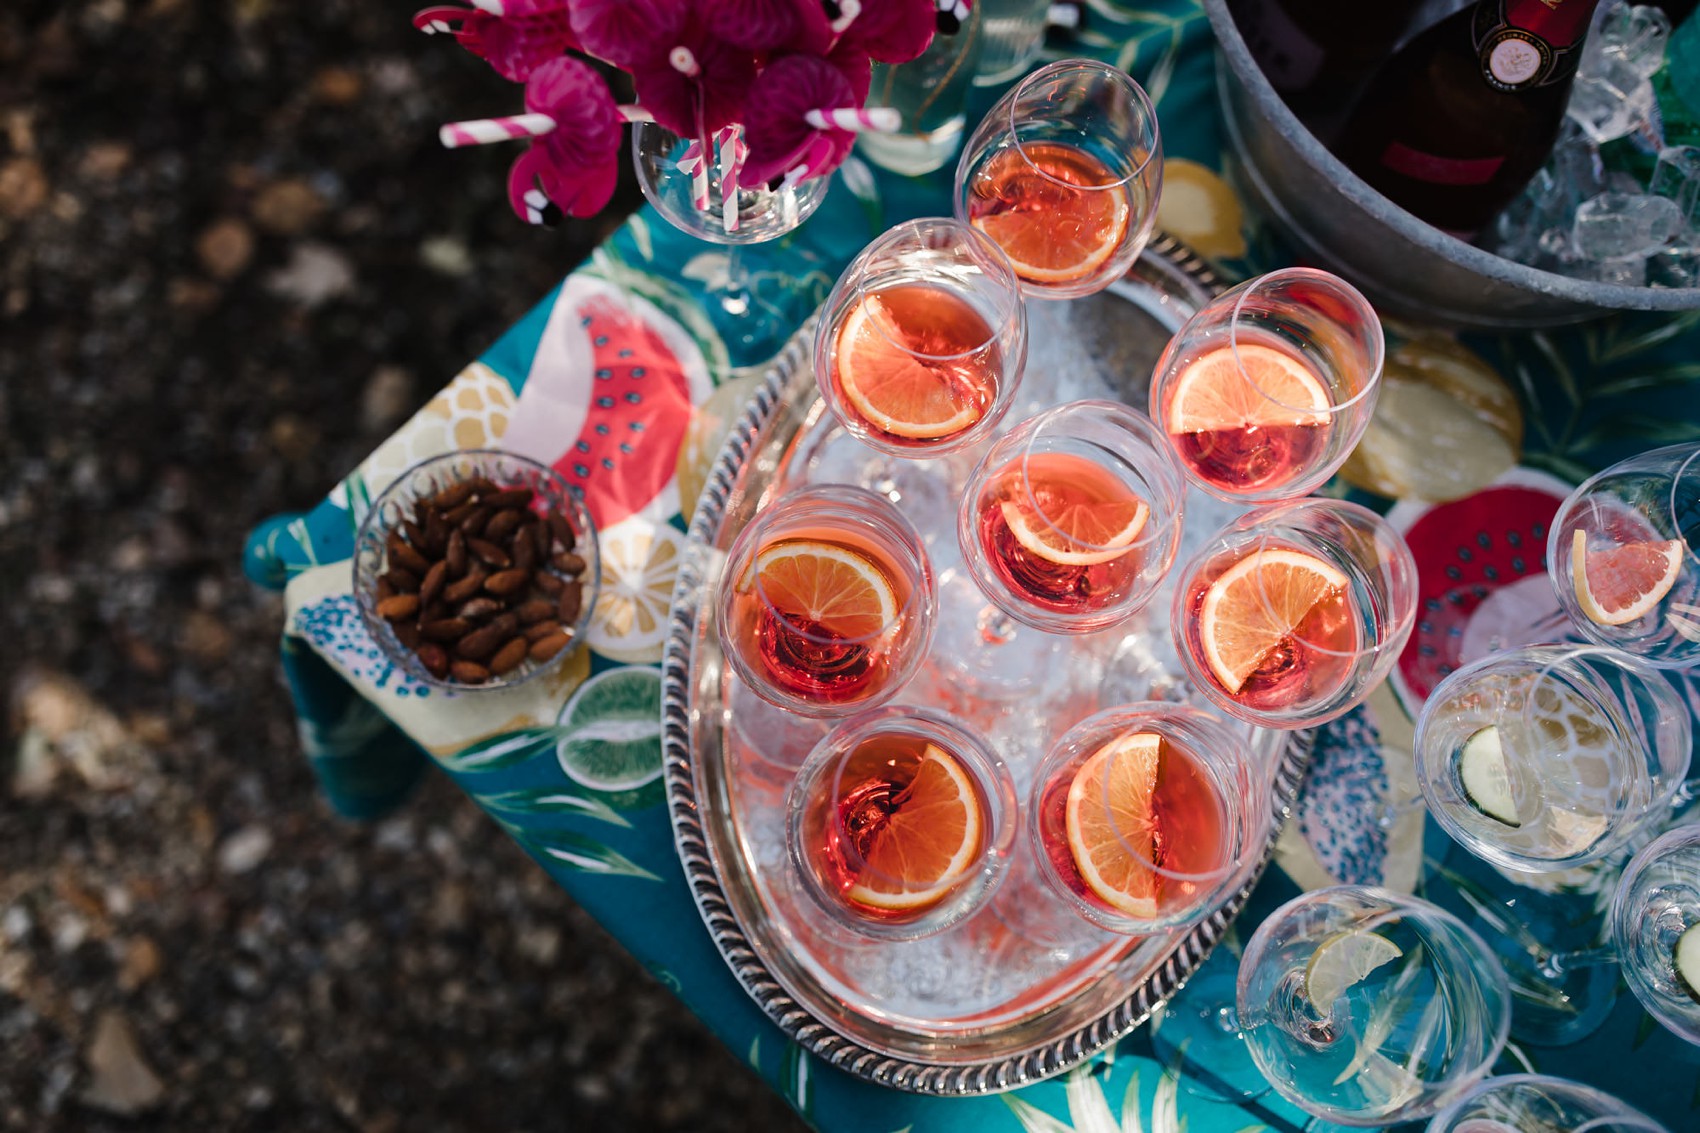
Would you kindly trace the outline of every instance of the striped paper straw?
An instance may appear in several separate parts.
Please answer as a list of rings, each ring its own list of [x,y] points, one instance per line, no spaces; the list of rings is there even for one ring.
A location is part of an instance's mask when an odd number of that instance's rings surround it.
[[[455,148],[529,138],[546,134],[556,129],[556,122],[551,116],[541,113],[526,113],[506,117],[458,122],[442,125],[439,134],[441,143],[448,148]]]
[[[505,16],[505,9],[501,0],[469,0],[474,7],[497,17]]]
[[[901,115],[896,109],[887,107],[867,108],[847,108],[810,110],[804,114],[804,121],[813,128],[821,130],[833,129],[856,132],[895,132],[901,128]]]

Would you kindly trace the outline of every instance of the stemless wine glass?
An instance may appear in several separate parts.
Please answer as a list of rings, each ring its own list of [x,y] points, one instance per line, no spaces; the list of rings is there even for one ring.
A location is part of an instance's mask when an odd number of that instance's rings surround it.
[[[1289,729],[1313,726],[1339,716],[1358,704],[1386,677],[1413,628],[1416,603],[1416,567],[1408,546],[1383,518],[1356,504],[1312,498],[1254,509],[1219,530],[1182,569],[1171,613],[1171,631],[1185,670],[1205,695],[1231,716],[1265,727]]]
[[[788,852],[804,890],[835,923],[861,936],[908,941],[937,933],[969,916],[989,899],[1003,877],[1016,837],[1016,797],[1009,771],[986,742],[947,715],[912,706],[892,705],[845,720],[823,738],[802,765],[786,799]]]
[[[725,340],[748,345],[766,342],[794,326],[801,316],[756,295],[740,251],[744,246],[773,240],[797,228],[819,208],[830,186],[831,177],[817,177],[792,183],[745,185],[728,177],[730,137],[711,139],[713,152],[705,156],[691,151],[693,140],[681,137],[653,122],[638,122],[632,128],[632,153],[638,184],[645,197],[670,224],[702,240],[728,246],[725,273],[708,291],[713,301],[708,308]]]
[[[969,138],[955,173],[955,216],[985,233],[1006,252],[1028,296],[1070,299],[1100,291],[1125,274],[1151,237],[1162,180],[1162,153],[1156,113],[1145,91],[1125,73],[1097,61],[1078,59],[1054,63],[1035,71],[995,104]]]
[[[1194,314],[1175,334],[1154,368],[1149,401],[1151,415],[1164,430],[1190,480],[1209,493],[1230,502],[1268,501],[1306,496],[1333,476],[1360,440],[1372,416],[1384,358],[1383,329],[1371,305],[1353,286],[1325,271],[1293,267],[1257,277],[1228,290]]]
[[[1028,829],[1042,877],[1067,906],[1099,927],[1123,934],[1141,934],[1196,923],[1220,906],[1238,888],[1246,863],[1262,849],[1272,817],[1259,772],[1249,761],[1246,744],[1222,720],[1191,706],[1145,701],[1102,711],[1080,722],[1058,739],[1037,768],[1028,809]]]
[[[845,715],[888,701],[912,676],[928,648],[936,611],[935,583],[921,535],[889,501],[862,488],[828,483],[798,490],[756,517],[730,547],[717,608],[717,627],[724,652],[749,689],[775,705],[809,716]]]
[[[1550,576],[1560,602],[1579,632],[1591,641],[1629,651],[1662,668],[1686,668],[1700,662],[1700,559],[1693,540],[1700,524],[1700,444],[1686,444],[1649,451],[1619,463],[1586,480],[1567,497],[1552,522],[1546,547]]]
[[[1450,835],[1473,854],[1506,869],[1527,873],[1559,871],[1596,861],[1621,848],[1669,807],[1688,770],[1692,743],[1691,715],[1679,694],[1658,670],[1629,654],[1596,646],[1536,645],[1491,654],[1448,675],[1432,692],[1419,714],[1414,742],[1418,783],[1431,814]]]
[[[1691,822],[1657,837],[1639,852],[1626,867],[1613,898],[1610,916],[1617,958],[1633,992],[1647,1012],[1670,1031],[1690,1043],[1700,1043],[1700,823]]]
[[[1238,1020],[1257,1066],[1285,1099],[1323,1120],[1356,1127],[1384,1126],[1429,1116],[1486,1075],[1503,1048],[1510,1024],[1510,990],[1504,970],[1480,937],[1452,915],[1424,900],[1380,889],[1342,886],[1310,892],[1282,906],[1258,927],[1241,958],[1236,1000]]]
[[[1110,401],[1078,401],[1051,408],[1017,425],[986,452],[970,477],[958,512],[957,533],[963,558],[978,586],[998,609],[1028,626],[1051,632],[1090,632],[1116,624],[1143,607],[1172,566],[1183,526],[1184,479],[1152,422],[1137,411]]]
[[[1425,1133],[1654,1133],[1669,1133],[1661,1124],[1618,1099],[1592,1087],[1562,1078],[1532,1074],[1520,1074],[1484,1079],[1432,1118]]]
[[[937,457],[972,445],[988,434],[1011,405],[1026,361],[1027,319],[1015,273],[1001,250],[983,235],[948,217],[909,220],[871,243],[848,265],[825,302],[815,335],[814,361],[817,384],[827,405],[844,427],[870,447],[898,457]]]

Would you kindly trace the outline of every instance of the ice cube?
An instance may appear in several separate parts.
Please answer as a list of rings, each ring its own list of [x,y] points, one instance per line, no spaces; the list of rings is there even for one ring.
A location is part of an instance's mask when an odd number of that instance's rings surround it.
[[[1651,121],[1657,103],[1650,81],[1627,59],[1613,52],[1603,52],[1592,72],[1588,74],[1577,73],[1566,114],[1598,145],[1635,133]]]
[[[1657,7],[1625,4],[1612,8],[1603,15],[1595,33],[1599,41],[1601,55],[1618,57],[1643,78],[1649,78],[1663,65],[1666,44],[1671,32],[1670,18]]]
[[[1660,151],[1648,188],[1652,194],[1673,201],[1688,226],[1700,228],[1700,146],[1671,146]]]
[[[1647,259],[1644,255],[1600,260],[1584,261],[1575,274],[1577,278],[1626,286],[1645,286],[1647,282]]]
[[[1644,258],[1663,247],[1686,226],[1676,203],[1664,197],[1607,191],[1583,203],[1577,210],[1572,233],[1576,250],[1586,259],[1593,261],[1612,261],[1628,258]]]

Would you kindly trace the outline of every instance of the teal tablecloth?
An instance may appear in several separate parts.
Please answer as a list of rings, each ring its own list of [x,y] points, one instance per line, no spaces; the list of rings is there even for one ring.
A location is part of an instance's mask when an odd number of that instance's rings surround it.
[[[815,218],[788,239],[747,250],[760,298],[786,311],[772,341],[731,343],[702,312],[701,288],[724,268],[723,250],[690,241],[645,209],[306,516],[277,518],[253,533],[245,566],[259,583],[287,588],[289,616],[281,657],[298,705],[305,749],[331,802],[347,816],[368,817],[397,804],[431,759],[811,1122],[828,1130],[1228,1133],[1302,1129],[1306,1118],[1271,1094],[1239,1106],[1210,1101],[1191,1076],[1164,1072],[1144,1027],[1086,1067],[1006,1096],[937,1100],[887,1091],[817,1063],[768,1022],[733,979],[702,926],[676,859],[660,788],[658,660],[674,565],[717,431],[753,385],[754,370],[821,299],[843,265],[872,235],[909,216],[948,213],[949,170],[910,180],[850,167]],[[1494,435],[1513,434],[1523,420],[1522,469],[1469,500],[1439,508],[1403,500],[1391,512],[1417,547],[1431,591],[1454,597],[1428,606],[1395,686],[1322,733],[1305,799],[1239,931],[1300,890],[1340,879],[1414,889],[1467,913],[1466,896],[1494,902],[1518,894],[1410,815],[1390,828],[1373,817],[1379,801],[1409,792],[1409,705],[1466,650],[1474,627],[1528,610],[1494,597],[1542,570],[1543,528],[1568,480],[1650,444],[1700,437],[1696,321],[1623,317],[1572,330],[1456,342],[1415,336],[1411,357],[1497,370],[1520,401]],[[588,644],[560,675],[518,696],[444,697],[405,679],[365,636],[349,593],[352,538],[373,496],[411,462],[447,449],[484,443],[538,454],[585,487],[603,534],[607,584]],[[1068,52],[1111,59],[1143,80],[1157,103],[1169,165],[1163,222],[1235,276],[1285,263],[1279,244],[1239,209],[1219,134],[1210,32],[1195,0],[1089,0],[1090,26]],[[1694,1051],[1655,1026],[1620,984],[1610,1018],[1582,1044],[1543,1048],[1513,1042],[1500,1069],[1534,1068],[1603,1085],[1662,1118],[1674,1133],[1700,1129],[1700,1071]],[[1565,879],[1585,932],[1612,878],[1604,872]],[[534,730],[559,720],[575,731],[565,742]],[[1236,941],[1210,961],[1231,970]],[[996,92],[979,92],[976,113]]]

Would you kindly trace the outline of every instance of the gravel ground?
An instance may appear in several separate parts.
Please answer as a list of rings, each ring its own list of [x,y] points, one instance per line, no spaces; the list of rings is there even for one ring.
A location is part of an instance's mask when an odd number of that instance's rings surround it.
[[[518,91],[448,43],[411,30],[411,6],[334,0],[7,0],[0,8],[0,437],[0,681],[10,705],[0,764],[0,1130],[350,1130],[797,1129],[799,1121],[453,788],[435,780],[396,817],[371,827],[338,822],[322,803],[298,751],[274,656],[282,602],[242,581],[236,563],[246,529],[273,512],[303,509],[554,283],[618,217],[541,232],[523,227],[507,210],[502,184],[511,151],[442,152],[433,137],[441,120],[513,112]]]

